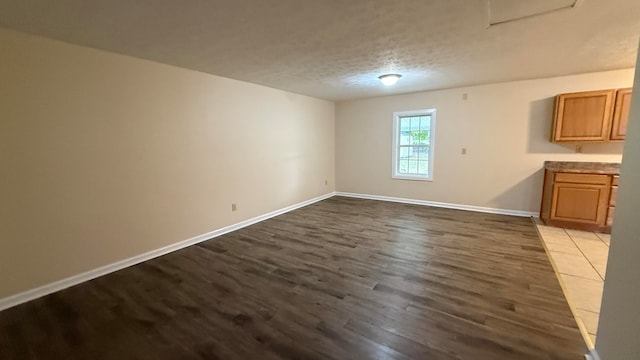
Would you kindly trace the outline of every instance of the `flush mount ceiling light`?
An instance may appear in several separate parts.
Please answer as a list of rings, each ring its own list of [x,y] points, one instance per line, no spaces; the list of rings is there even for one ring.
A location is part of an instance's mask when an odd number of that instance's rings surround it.
[[[401,76],[402,75],[396,74],[386,74],[378,77],[383,84],[387,86],[390,86],[394,84],[398,81]]]

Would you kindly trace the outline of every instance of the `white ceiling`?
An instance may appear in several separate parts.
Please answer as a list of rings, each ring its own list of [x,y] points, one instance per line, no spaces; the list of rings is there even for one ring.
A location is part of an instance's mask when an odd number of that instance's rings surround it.
[[[0,0],[0,26],[83,45],[326,99],[339,100],[522,79],[544,77],[634,67],[640,31],[640,0],[579,0],[579,6],[503,23],[489,27],[489,1],[496,6],[490,11],[501,19],[510,14],[526,14],[533,2],[549,3],[553,0],[200,0],[122,0],[100,1],[76,0]],[[400,82],[388,89],[379,83],[377,76],[389,72],[404,74]]]

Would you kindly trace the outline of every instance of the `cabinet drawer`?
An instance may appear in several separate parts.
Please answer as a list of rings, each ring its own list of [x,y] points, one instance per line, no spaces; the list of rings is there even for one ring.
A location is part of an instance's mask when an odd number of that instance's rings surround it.
[[[618,186],[612,186],[611,189],[609,202],[609,206],[614,207],[616,204],[616,199]]]
[[[613,218],[615,210],[615,207],[610,207],[609,206],[607,215],[606,224],[607,226],[611,226],[613,222]]]
[[[611,178],[609,175],[591,174],[565,173],[556,173],[554,181],[557,182],[570,183],[585,184],[606,185],[610,185]]]

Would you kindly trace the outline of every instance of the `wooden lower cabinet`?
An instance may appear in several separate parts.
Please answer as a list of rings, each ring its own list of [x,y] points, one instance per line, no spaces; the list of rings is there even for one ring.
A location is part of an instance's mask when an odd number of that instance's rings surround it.
[[[589,231],[610,232],[613,219],[613,211],[615,204],[615,188],[612,192],[613,175],[555,172],[546,170],[541,211],[541,218],[545,224],[555,226]]]
[[[619,176],[615,174],[612,178],[612,182],[609,199],[609,204],[606,222],[606,225],[610,227],[613,223],[613,218],[616,204]]]
[[[554,220],[572,221],[597,225],[603,223],[607,213],[608,206],[607,201],[608,197],[609,187],[604,185],[569,183],[560,183],[556,182],[553,188],[553,199],[550,218]]]

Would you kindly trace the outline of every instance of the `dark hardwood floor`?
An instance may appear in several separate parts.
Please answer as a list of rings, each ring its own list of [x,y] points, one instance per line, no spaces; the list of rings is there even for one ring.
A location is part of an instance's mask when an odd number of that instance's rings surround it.
[[[335,197],[321,202],[10,309],[0,312],[0,359],[575,359],[582,359],[586,349],[572,314],[530,219],[339,197]]]

